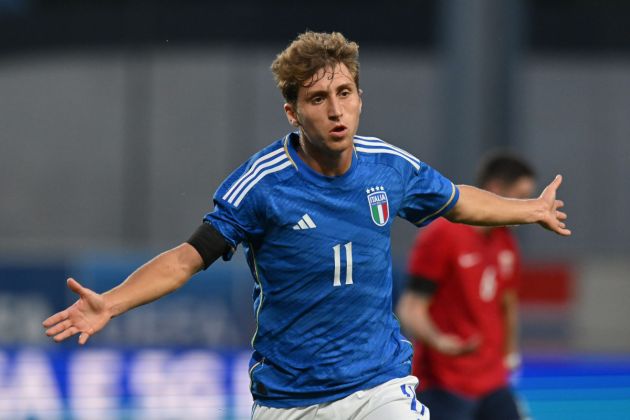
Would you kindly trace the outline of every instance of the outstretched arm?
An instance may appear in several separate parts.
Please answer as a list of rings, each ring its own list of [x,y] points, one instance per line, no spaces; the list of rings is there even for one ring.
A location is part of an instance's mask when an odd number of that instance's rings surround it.
[[[543,191],[537,199],[512,199],[501,197],[490,192],[466,185],[459,186],[460,198],[451,211],[444,216],[453,222],[484,226],[516,225],[536,223],[560,235],[567,236],[571,234],[570,230],[566,228],[565,222],[567,214],[559,210],[565,204],[560,200],[556,199],[557,190],[562,182],[562,178],[559,174]]]
[[[85,344],[90,337],[105,327],[110,319],[138,306],[148,303],[174,291],[187,282],[191,276],[203,268],[203,260],[198,251],[188,243],[184,243],[159,255],[136,270],[123,283],[101,295],[81,285],[75,280],[71,278],[67,280],[68,287],[79,296],[78,300],[68,308],[51,316],[43,322],[47,335],[59,342],[79,333],[79,344]]]
[[[422,340],[431,347],[442,353],[453,356],[461,355],[475,351],[480,344],[478,338],[473,338],[469,340],[465,340],[456,335],[444,333],[434,324],[429,313],[429,307],[431,300],[430,296],[407,291],[401,297],[397,306],[397,312],[401,325],[405,332],[414,338]]]
[[[78,300],[67,309],[55,314],[44,321],[43,325],[46,329],[46,334],[58,342],[79,333],[79,344],[85,344],[90,336],[103,329],[110,319],[138,306],[148,303],[176,290],[188,281],[198,271],[206,268],[222,255],[225,255],[230,250],[230,246],[219,232],[209,224],[203,223],[186,242],[159,255],[136,270],[120,285],[102,294],[97,293],[82,286],[72,278],[68,279],[68,287],[79,296]]]

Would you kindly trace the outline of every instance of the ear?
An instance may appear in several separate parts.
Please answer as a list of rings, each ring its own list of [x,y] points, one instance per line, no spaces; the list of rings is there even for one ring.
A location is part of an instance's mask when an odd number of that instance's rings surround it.
[[[300,125],[299,122],[297,112],[292,104],[288,103],[285,103],[283,107],[289,123],[290,124],[295,127],[297,127]]]

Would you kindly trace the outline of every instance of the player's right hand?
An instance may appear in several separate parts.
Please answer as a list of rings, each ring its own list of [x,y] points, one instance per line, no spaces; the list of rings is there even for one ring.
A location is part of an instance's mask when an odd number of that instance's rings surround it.
[[[480,339],[477,337],[473,337],[467,340],[462,340],[459,336],[448,334],[439,334],[434,341],[433,346],[436,350],[447,355],[453,356],[457,356],[470,353],[476,351],[480,344]]]
[[[53,337],[53,341],[60,342],[76,334],[80,333],[78,342],[82,345],[86,343],[91,336],[102,329],[111,319],[111,315],[105,305],[105,300],[102,295],[98,294],[91,290],[80,285],[76,280],[69,278],[67,282],[68,287],[75,293],[79,295],[79,299],[72,305],[66,309],[55,314],[43,321],[43,325],[46,329],[46,336]]]

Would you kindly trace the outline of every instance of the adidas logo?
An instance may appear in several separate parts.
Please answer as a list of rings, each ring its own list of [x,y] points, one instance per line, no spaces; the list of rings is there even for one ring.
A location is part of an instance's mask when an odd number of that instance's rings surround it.
[[[316,228],[316,225],[308,214],[304,214],[298,222],[297,224],[293,226],[293,230],[300,230],[311,229]]]

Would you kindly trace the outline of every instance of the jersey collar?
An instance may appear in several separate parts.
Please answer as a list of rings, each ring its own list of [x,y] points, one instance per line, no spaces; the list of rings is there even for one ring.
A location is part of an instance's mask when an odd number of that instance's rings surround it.
[[[343,186],[352,178],[358,163],[356,153],[352,153],[352,161],[350,167],[343,175],[337,176],[328,176],[318,173],[307,165],[298,154],[295,145],[299,139],[299,132],[296,131],[291,133],[285,137],[284,141],[285,151],[289,155],[289,159],[293,162],[299,174],[307,180],[320,186],[329,187]]]

